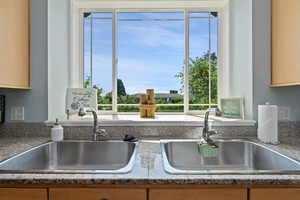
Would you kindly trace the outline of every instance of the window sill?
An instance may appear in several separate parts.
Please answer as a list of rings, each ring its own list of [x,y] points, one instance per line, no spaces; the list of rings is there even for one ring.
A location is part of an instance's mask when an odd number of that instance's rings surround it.
[[[131,115],[120,114],[116,115],[98,115],[98,125],[101,126],[203,126],[204,116],[202,115],[156,115],[155,118],[142,118],[138,115]],[[254,126],[257,122],[254,120],[235,119],[227,118],[210,116],[209,121],[210,126]],[[69,116],[69,119],[65,118],[59,118],[59,121],[62,126],[93,126],[93,115],[86,115],[82,117],[78,117],[77,115]],[[53,126],[56,120],[47,120],[45,122],[46,126]]]

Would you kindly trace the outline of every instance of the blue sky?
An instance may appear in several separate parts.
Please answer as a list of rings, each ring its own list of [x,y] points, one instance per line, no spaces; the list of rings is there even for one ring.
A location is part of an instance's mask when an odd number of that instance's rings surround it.
[[[157,92],[162,92],[167,93],[171,90],[179,90],[181,86],[179,79],[173,77],[182,70],[184,57],[184,13],[118,13],[117,40],[118,78],[122,80],[128,94],[141,93],[145,93],[147,88],[152,88]],[[112,54],[112,33],[112,29],[111,20],[107,19],[97,20],[93,19],[93,47],[92,51],[93,71],[93,84],[103,88],[105,94],[111,92],[112,64],[111,58]],[[207,18],[190,19],[190,57],[194,58],[197,56],[201,57],[208,49],[209,45],[208,41],[209,27]],[[88,67],[91,61],[90,52],[90,23],[88,20],[84,25],[88,28],[85,32],[85,73],[89,76]],[[211,28],[211,44],[212,52],[216,52],[217,46],[217,20],[213,18]],[[155,21],[152,19],[160,19]]]

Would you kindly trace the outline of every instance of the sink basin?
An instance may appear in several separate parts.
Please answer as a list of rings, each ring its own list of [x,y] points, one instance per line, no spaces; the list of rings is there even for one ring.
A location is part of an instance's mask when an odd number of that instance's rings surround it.
[[[133,167],[137,152],[138,142],[131,142],[115,141],[100,141],[96,142],[90,141],[70,141],[48,142],[33,148],[27,151],[5,160],[0,163],[0,172],[3,173],[59,173],[127,173],[131,171]]]
[[[292,159],[286,156],[254,142],[241,140],[214,140],[219,149],[216,157],[202,157],[199,152],[197,144],[199,141],[184,141],[161,140],[161,146],[164,170],[168,173],[173,174],[252,174],[256,173],[261,174],[275,174],[296,173],[300,173],[300,162]]]

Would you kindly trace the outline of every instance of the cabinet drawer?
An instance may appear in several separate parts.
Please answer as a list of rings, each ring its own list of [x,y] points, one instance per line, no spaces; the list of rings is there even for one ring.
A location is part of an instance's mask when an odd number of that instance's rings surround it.
[[[150,189],[149,194],[149,200],[247,200],[247,189]]]
[[[51,189],[50,187],[49,192],[49,199],[52,200],[67,200],[71,199],[90,200],[146,200],[147,198],[147,190],[145,189],[91,189],[69,188],[55,188]]]
[[[277,189],[273,188],[275,189],[251,189],[250,192],[250,200],[264,200],[268,199],[275,200],[299,200],[300,198],[300,189],[294,188],[288,189],[290,188],[281,188]]]
[[[43,189],[19,188],[1,188],[0,191],[0,200],[18,200],[16,199],[25,200],[47,200],[47,189]]]

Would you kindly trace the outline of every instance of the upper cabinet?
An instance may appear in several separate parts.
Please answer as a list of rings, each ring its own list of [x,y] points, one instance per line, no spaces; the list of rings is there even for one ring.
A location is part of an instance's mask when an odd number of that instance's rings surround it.
[[[300,36],[300,0],[271,0],[271,86],[283,86],[300,85]]]
[[[30,10],[30,0],[0,0],[0,88],[13,88],[30,89]]]

